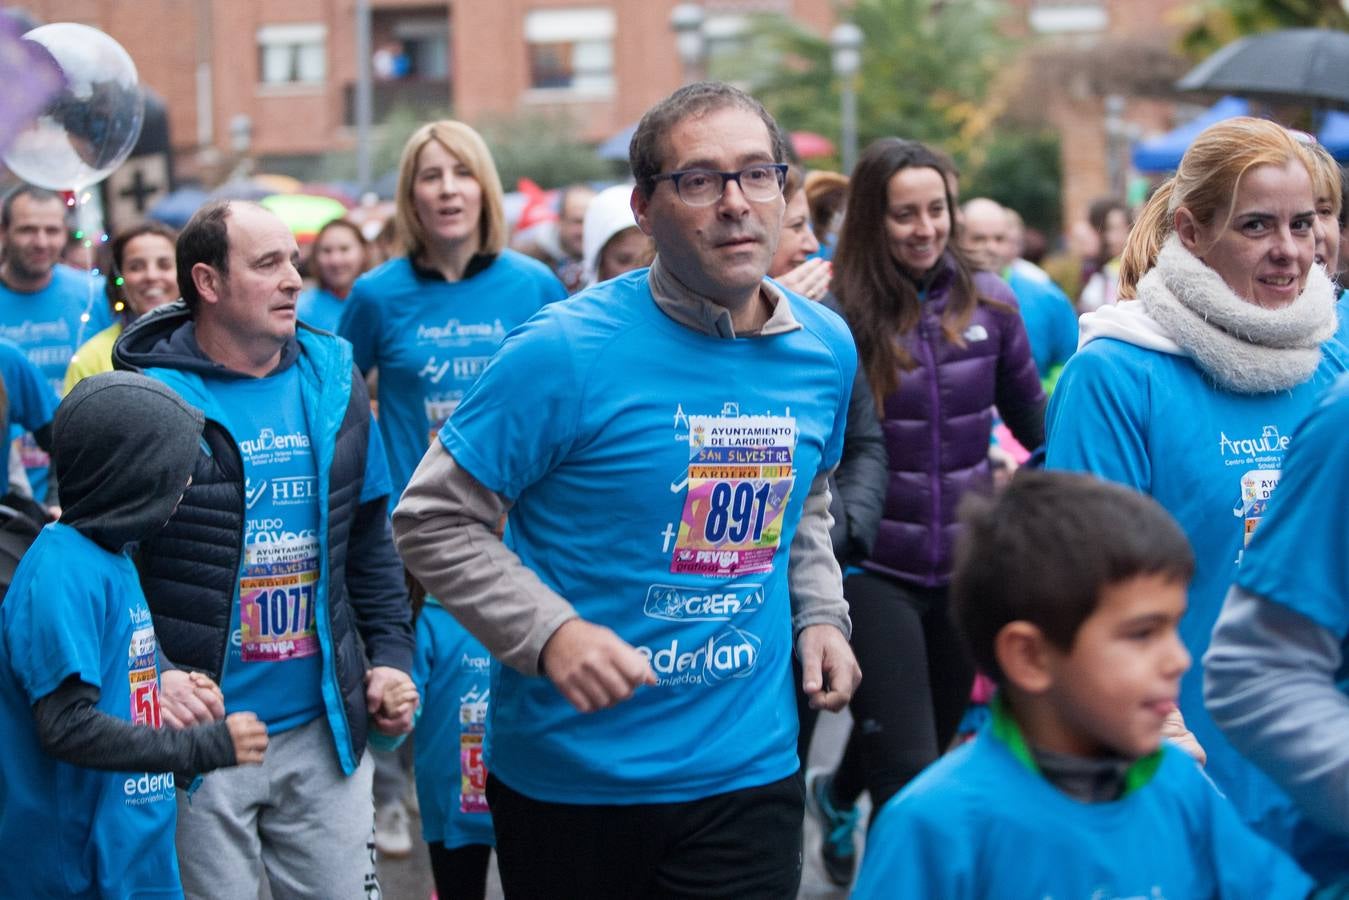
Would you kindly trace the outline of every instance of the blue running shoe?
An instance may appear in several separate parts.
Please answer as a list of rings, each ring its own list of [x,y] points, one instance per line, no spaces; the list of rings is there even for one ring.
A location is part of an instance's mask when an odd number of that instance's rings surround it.
[[[846,887],[852,882],[855,871],[857,854],[854,837],[860,814],[855,806],[843,811],[836,809],[829,797],[829,791],[832,781],[832,774],[822,769],[811,769],[806,774],[806,794],[807,808],[820,824],[822,835],[820,852],[826,876],[835,886]]]

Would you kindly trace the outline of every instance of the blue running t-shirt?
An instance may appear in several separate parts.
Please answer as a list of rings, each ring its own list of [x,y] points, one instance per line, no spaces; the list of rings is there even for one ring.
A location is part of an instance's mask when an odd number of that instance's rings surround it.
[[[1247,591],[1301,613],[1343,640],[1349,636],[1349,533],[1338,524],[1349,507],[1349,471],[1341,467],[1349,461],[1344,449],[1349,427],[1349,376],[1337,382],[1305,421],[1291,447],[1280,488],[1255,539],[1251,543],[1236,582]]]
[[[446,448],[481,484],[513,501],[506,540],[522,561],[587,620],[609,627],[648,658],[659,681],[616,706],[583,717],[548,682],[500,666],[494,673],[488,732],[488,768],[511,788],[547,802],[628,804],[684,801],[773,782],[798,768],[787,556],[812,480],[838,462],[857,357],[847,327],[835,314],[798,298],[784,299],[803,327],[776,335],[732,340],[698,333],[673,321],[657,308],[642,269],[547,307],[509,337],[440,434]]]
[[[1016,757],[986,724],[975,738],[930,766],[881,809],[868,835],[866,853],[853,896],[856,900],[997,900],[1008,897],[1059,898],[1305,898],[1314,884],[1284,853],[1250,831],[1190,758],[1175,747],[1164,744],[1152,779],[1113,802],[1082,803],[1066,795]]]
[[[428,598],[417,620],[413,677],[422,700],[414,737],[415,771],[423,838],[453,848],[471,844],[494,845],[494,832],[486,798],[485,733],[490,696],[490,657],[486,649],[432,598]]]
[[[57,396],[39,370],[34,367],[20,348],[6,340],[0,339],[0,372],[8,402],[8,419],[5,425],[23,429],[28,432],[34,432],[52,421],[58,401]]]
[[[14,897],[137,897],[176,898],[182,896],[174,848],[175,784],[172,773],[98,771],[59,762],[42,751],[33,717],[33,704],[71,676],[99,690],[98,711],[145,727],[160,727],[157,645],[151,616],[130,557],[108,552],[70,527],[57,523],[46,527],[22,559],[0,610],[0,728],[6,739],[0,758],[0,873],[0,893]]]
[[[379,425],[388,452],[394,502],[401,495],[432,439],[481,372],[505,336],[545,304],[566,297],[566,289],[544,264],[507,249],[485,268],[460,281],[448,282],[419,275],[407,258],[396,258],[358,279],[343,307],[336,333],[352,342],[355,362],[362,372],[378,368]]]
[[[46,378],[53,394],[63,395],[65,372],[78,348],[91,337],[112,324],[113,319],[104,290],[104,277],[57,264],[47,287],[33,293],[20,293],[0,284],[0,337],[17,345]],[[21,455],[36,497],[41,499],[46,492],[49,458],[28,436],[20,443]],[[12,429],[10,437],[20,437]]]
[[[343,309],[343,300],[324,288],[315,286],[302,292],[297,302],[297,318],[306,324],[325,331],[335,332]]]
[[[253,710],[274,734],[304,724],[324,712],[320,687],[322,662],[316,625],[316,594],[321,571],[316,464],[302,402],[299,366],[292,366],[283,372],[263,379],[204,380],[241,452],[245,477],[245,540],[236,600],[231,613],[231,638],[222,676],[227,711]]]
[[[1006,280],[1016,296],[1036,367],[1042,379],[1048,378],[1053,368],[1064,364],[1077,348],[1078,334],[1077,314],[1069,298],[1051,281],[1037,281],[1013,266],[1007,273]]]

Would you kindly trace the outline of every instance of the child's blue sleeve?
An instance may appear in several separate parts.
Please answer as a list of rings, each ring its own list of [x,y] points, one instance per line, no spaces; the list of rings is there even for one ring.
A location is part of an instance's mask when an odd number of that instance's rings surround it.
[[[55,690],[63,681],[72,676],[89,685],[102,690],[100,653],[107,622],[107,598],[94,597],[65,566],[47,565],[28,569],[32,576],[12,585],[4,601],[3,636],[7,656],[30,705]]]
[[[887,803],[869,831],[861,871],[851,897],[855,900],[955,900],[975,896],[969,853],[976,843],[977,835],[962,832],[970,823],[950,809],[932,809],[934,797],[925,794],[917,795],[911,792],[902,792]]]

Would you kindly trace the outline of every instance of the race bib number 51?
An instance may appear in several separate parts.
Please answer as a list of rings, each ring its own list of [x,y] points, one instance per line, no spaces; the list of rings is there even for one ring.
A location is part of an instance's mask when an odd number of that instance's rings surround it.
[[[487,771],[483,758],[483,743],[487,710],[487,703],[482,701],[460,703],[460,813],[485,813],[489,811],[486,796]]]
[[[796,438],[795,418],[770,416],[717,417],[690,416],[690,458],[687,493],[670,571],[716,577],[768,572],[779,545],[786,508],[792,486],[792,459]]]

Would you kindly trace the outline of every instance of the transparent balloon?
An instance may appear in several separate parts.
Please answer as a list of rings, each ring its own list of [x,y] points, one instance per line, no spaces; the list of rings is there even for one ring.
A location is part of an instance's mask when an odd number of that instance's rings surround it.
[[[28,31],[22,39],[38,45],[54,59],[64,77],[66,87],[49,101],[35,121],[18,134],[3,157],[5,163],[17,176],[34,185],[54,190],[77,190],[101,182],[127,158],[139,137],[143,122],[143,99],[134,62],[118,42],[95,28],[73,23],[54,23]]]

